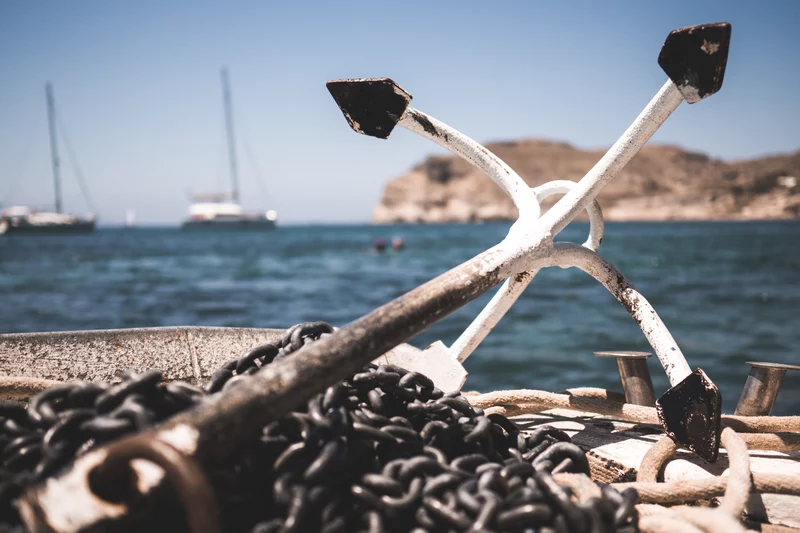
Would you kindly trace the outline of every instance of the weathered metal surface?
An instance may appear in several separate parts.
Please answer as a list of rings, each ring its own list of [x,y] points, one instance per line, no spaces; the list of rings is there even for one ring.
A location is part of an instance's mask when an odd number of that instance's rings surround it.
[[[510,198],[519,211],[520,218],[533,220],[540,216],[540,207],[535,195],[523,179],[501,159],[477,142],[455,129],[429,115],[410,107],[397,124],[428,139],[458,155],[486,173]]]
[[[556,243],[552,255],[536,265],[539,266],[559,266],[563,268],[574,267],[586,272],[607,288],[629,313],[640,328],[655,352],[671,384],[679,383],[691,370],[681,350],[665,325],[651,305],[629,280],[610,263],[601,256],[585,247],[572,243]]]
[[[589,219],[589,234],[583,244],[587,248],[595,252],[597,252],[602,242],[605,228],[604,223],[604,219],[599,201],[595,200],[586,205],[585,209]],[[536,187],[532,189],[539,203],[553,195],[562,195],[566,194],[577,186],[577,183],[569,180],[552,180]]]
[[[688,103],[694,103],[717,92],[722,86],[728,56],[731,27],[729,23],[715,23],[683,28],[672,31],[668,36],[659,55],[658,62],[664,71],[676,85]]]
[[[584,247],[571,243],[557,243],[554,248],[555,252],[550,259],[553,265],[577,267],[591,275],[608,289],[630,313],[655,351],[673,387],[656,403],[666,432],[680,443],[710,461],[715,460],[720,438],[719,423],[721,412],[721,403],[719,390],[699,369],[693,374],[677,344],[651,305],[617,269],[600,256]],[[706,435],[685,431],[678,420],[685,420],[688,416],[697,424],[705,420]],[[687,376],[694,376],[698,371],[702,374],[704,387],[686,387]],[[681,388],[673,394],[667,394],[677,387]]]
[[[748,416],[766,416],[770,414],[776,400],[783,379],[787,370],[800,370],[800,366],[774,363],[754,362],[748,362],[751,368],[735,411],[735,415]]]
[[[693,90],[705,97],[719,90],[726,63],[730,25],[708,25],[700,27],[685,28],[671,33],[662,49],[660,57],[672,64],[670,79],[623,135],[577,186],[569,182],[551,182],[534,189],[537,203],[546,196],[558,192],[567,193],[566,197],[528,230],[532,233],[550,232],[557,233],[584,208],[589,208],[592,229],[587,245],[595,252],[602,239],[602,215],[594,199],[598,191],[622,169],[689,93],[691,99]],[[459,361],[464,361],[500,320],[536,275],[537,269],[507,280],[495,296],[450,349]],[[400,123],[452,150],[452,129],[413,108],[409,108]],[[512,199],[519,208],[522,203],[515,173],[509,182],[509,172],[496,172],[496,165],[488,165],[488,170],[478,164]],[[671,357],[675,362],[664,361],[667,354],[661,352],[659,357],[673,385],[686,377],[692,371],[682,358]],[[703,79],[696,79],[687,73],[700,73],[704,76],[713,70],[719,84]],[[717,43],[719,53],[711,53],[707,43]],[[525,220],[524,211],[520,208],[521,219],[516,225]],[[635,309],[631,309],[631,314],[636,315]]]
[[[189,413],[177,417],[165,426],[164,430],[187,425],[198,429],[199,437],[194,446],[196,455],[203,461],[228,453],[236,444],[331,384],[355,372],[361,367],[478,296],[502,280],[510,267],[501,244],[381,307],[337,331],[331,336],[303,348],[292,357],[268,366],[236,387]]]
[[[274,341],[284,333],[281,329],[194,327],[174,327],[8,334],[0,334],[0,375],[48,379],[60,381],[80,380],[118,382],[124,370],[133,369],[141,372],[154,369],[162,370],[166,380],[178,379],[197,383],[209,377],[212,371],[228,360],[235,358],[255,347]]]
[[[139,472],[133,466],[135,462],[144,460],[160,469],[166,483],[177,496],[183,508],[183,517],[189,533],[221,533],[220,518],[214,492],[204,471],[193,461],[162,441],[137,437],[110,444],[106,451],[108,455],[103,462],[92,470],[89,478],[92,492],[100,496],[105,502],[126,501],[135,500],[140,493]]]
[[[396,125],[400,125],[446,148],[482,170],[498,184],[510,197],[519,210],[535,218],[540,214],[539,205],[530,189],[522,178],[499,158],[477,142],[451,127],[420,111],[410,107],[411,95],[389,78],[363,78],[327,81],[327,87],[352,129],[358,133],[381,138],[387,138]]]
[[[534,269],[526,272],[521,272],[506,280],[490,301],[447,351],[460,362],[465,361],[497,324],[516,301],[537,274],[540,269]],[[590,224],[589,236],[583,245],[596,252],[601,244],[604,230],[604,222],[602,212],[599,204],[596,200],[587,207]],[[540,202],[552,195],[559,194],[564,194],[573,188],[577,183],[566,180],[555,180],[532,189],[537,201]]]
[[[599,357],[614,357],[617,363],[621,382],[625,396],[625,402],[638,405],[642,405],[651,407],[655,405],[655,397],[653,385],[647,364],[647,359],[652,355],[648,352],[618,351],[600,351],[593,354]]]
[[[719,390],[707,377],[701,369],[697,369],[685,379],[664,393],[656,402],[657,412],[667,435],[680,444],[686,447],[708,461],[713,462],[717,460],[720,438],[721,408],[721,396]]]

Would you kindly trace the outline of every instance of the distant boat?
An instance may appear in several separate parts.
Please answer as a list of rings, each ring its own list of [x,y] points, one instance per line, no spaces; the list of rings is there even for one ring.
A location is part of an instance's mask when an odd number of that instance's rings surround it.
[[[182,228],[188,230],[265,230],[275,228],[277,223],[277,211],[271,210],[261,213],[245,213],[240,203],[239,195],[237,166],[232,107],[227,68],[223,68],[221,72],[222,85],[230,168],[231,186],[231,192],[192,195],[193,204],[189,207],[189,218],[182,224]]]
[[[136,215],[134,210],[129,208],[126,212],[125,227],[130,228],[131,228],[135,227],[136,223]]]
[[[64,234],[87,233],[94,231],[96,222],[93,213],[83,217],[73,214],[62,213],[62,204],[60,174],[60,164],[57,141],[55,117],[55,107],[52,86],[49,82],[46,86],[46,96],[52,164],[54,181],[55,203],[55,212],[38,211],[26,206],[11,206],[0,211],[0,234]]]

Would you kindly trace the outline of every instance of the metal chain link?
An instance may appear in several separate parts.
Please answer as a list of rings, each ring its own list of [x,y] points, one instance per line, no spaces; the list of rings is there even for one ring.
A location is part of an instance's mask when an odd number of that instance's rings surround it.
[[[423,533],[427,531],[490,532],[637,532],[635,505],[639,498],[633,489],[622,493],[603,485],[601,497],[577,503],[570,489],[555,483],[551,474],[566,472],[590,474],[586,456],[562,430],[543,426],[526,435],[501,414],[486,415],[457,392],[444,394],[427,376],[390,365],[369,365],[356,374],[310,399],[305,407],[265,427],[258,441],[243,444],[237,457],[206,472],[218,499],[224,530],[257,533],[315,531],[334,533],[349,531]],[[26,487],[52,476],[88,450],[158,423],[241,381],[264,365],[288,356],[306,344],[332,333],[335,329],[322,321],[294,325],[275,343],[260,346],[217,369],[203,389],[180,381],[160,385],[160,372],[126,372],[121,383],[114,385],[78,382],[54,386],[32,399],[28,408],[9,403],[0,404],[0,531],[22,531],[13,502]]]

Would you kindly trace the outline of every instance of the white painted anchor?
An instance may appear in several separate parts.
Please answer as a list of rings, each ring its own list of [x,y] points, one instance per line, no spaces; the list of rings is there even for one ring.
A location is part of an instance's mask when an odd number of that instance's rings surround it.
[[[488,304],[450,348],[438,340],[422,354],[402,351],[385,355],[387,361],[413,368],[434,378],[444,390],[459,390],[468,376],[462,364],[510,308],[541,268],[552,266],[579,268],[603,284],[631,314],[652,346],[672,385],[656,404],[668,434],[703,457],[714,461],[718,450],[720,406],[719,391],[700,369],[693,372],[672,336],[651,305],[615,267],[596,253],[602,239],[603,221],[601,210],[595,199],[604,186],[614,179],[630,160],[682,102],[694,103],[718,91],[721,86],[727,59],[730,24],[712,24],[675,30],[668,36],[659,56],[659,63],[669,78],[632,124],[592,169],[578,182],[554,181],[532,189],[510,167],[480,144],[449,126],[410,106],[411,95],[389,78],[374,78],[334,80],[327,87],[355,132],[386,139],[398,124],[439,144],[481,169],[510,197],[520,214],[501,246],[513,248],[515,269]],[[553,243],[553,238],[585,208],[590,217],[590,235],[585,244]],[[553,194],[566,195],[542,216],[539,201]],[[692,401],[705,408],[688,417],[682,408]]]
[[[684,99],[692,103],[717,91],[721,86],[727,55],[730,26],[724,23],[681,29],[669,34],[658,61],[670,78],[622,137],[581,181],[573,185],[556,181],[533,191],[503,163],[464,136],[409,107],[410,95],[386,78],[336,81],[327,85],[352,127],[361,133],[386,138],[398,122],[425,135],[433,136],[488,172],[512,198],[521,215],[502,242],[341,328],[329,337],[304,346],[292,356],[265,366],[246,380],[151,429],[86,453],[63,473],[25,491],[17,503],[28,531],[57,531],[61,533],[120,530],[128,517],[128,507],[103,499],[93,492],[89,478],[94,469],[105,464],[110,454],[125,460],[167,450],[177,460],[208,467],[229,456],[246,440],[260,433],[265,425],[279,419],[299,403],[350,374],[503,281],[522,276],[517,287],[508,282],[466,333],[463,339],[444,351],[455,366],[472,351],[524,288],[523,282],[544,266],[579,267],[603,283],[629,309],[656,350],[673,386],[659,399],[662,421],[668,434],[706,459],[715,460],[719,444],[720,394],[700,371],[692,372],[654,311],[617,270],[595,253],[602,234],[602,218],[594,205],[597,194],[624,166]],[[553,243],[553,237],[585,208],[595,213],[589,240],[584,246],[570,243]],[[539,217],[538,197],[566,191],[565,196],[550,210]]]

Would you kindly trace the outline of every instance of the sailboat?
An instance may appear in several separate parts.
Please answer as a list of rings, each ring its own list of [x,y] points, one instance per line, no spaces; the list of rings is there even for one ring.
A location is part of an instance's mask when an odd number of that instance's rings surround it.
[[[26,206],[11,206],[0,211],[0,234],[43,234],[54,233],[58,234],[81,233],[88,233],[94,231],[96,223],[94,214],[90,214],[84,217],[62,212],[62,204],[60,174],[60,162],[57,143],[55,105],[51,83],[46,83],[46,96],[51,154],[54,181],[55,203],[55,212],[38,211]]]
[[[277,223],[277,212],[273,210],[255,213],[245,213],[240,203],[238,183],[238,175],[231,95],[229,85],[227,68],[222,68],[221,75],[230,169],[231,187],[231,192],[192,195],[193,202],[189,209],[189,218],[181,225],[184,230],[263,230],[275,228]]]

